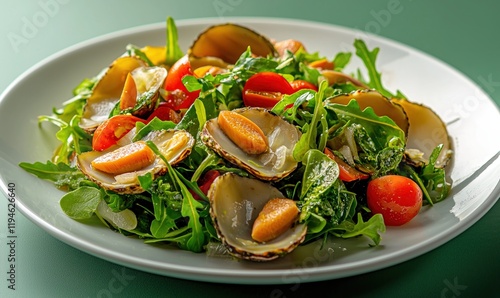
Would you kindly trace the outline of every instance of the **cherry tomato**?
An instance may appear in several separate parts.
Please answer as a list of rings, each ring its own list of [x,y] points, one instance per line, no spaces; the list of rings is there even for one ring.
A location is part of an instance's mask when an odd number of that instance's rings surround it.
[[[383,217],[385,224],[389,226],[397,226],[405,224],[415,217],[419,212],[421,208],[423,195],[419,186],[411,179],[403,176],[395,175],[387,175],[372,180],[368,183],[367,192],[367,204],[373,214],[381,213]]]
[[[220,172],[216,170],[208,170],[198,181],[198,185],[201,191],[206,195],[208,194],[208,191],[213,182],[216,178],[220,176]],[[191,193],[196,200],[200,200],[201,199],[195,192],[190,190]]]
[[[351,182],[357,180],[362,180],[371,177],[367,174],[359,171],[345,162],[340,158],[335,155],[332,151],[325,147],[324,152],[324,153],[338,164],[339,168],[339,179],[345,182]]]
[[[104,150],[116,144],[118,140],[128,133],[132,128],[134,128],[137,122],[141,122],[146,123],[146,120],[130,115],[115,115],[102,123],[98,126],[93,135],[92,146],[93,150],[100,151]]]
[[[180,59],[172,65],[168,72],[164,85],[165,90],[169,91],[169,94],[166,99],[167,103],[175,110],[184,109],[190,107],[195,100],[199,96],[200,90],[189,92],[182,82],[182,79],[187,75],[193,75],[193,73],[189,59],[190,58],[186,55]]]
[[[181,114],[172,109],[169,104],[165,102],[161,102],[157,108],[153,111],[147,119],[146,121],[149,122],[156,117],[163,121],[165,121],[169,120],[175,123],[181,122],[180,121],[182,117]]]
[[[289,82],[281,75],[273,72],[260,72],[250,77],[245,84],[243,90],[243,101],[246,106],[269,108],[272,108],[281,98],[285,94],[292,94],[294,91]]]
[[[220,175],[219,171],[215,170],[208,170],[198,182],[200,189],[204,194],[208,194],[208,191],[213,182],[216,178],[220,176]]]
[[[310,89],[316,91],[318,91],[318,87],[311,83],[307,81],[303,80],[295,80],[290,83],[290,84],[293,89],[295,92],[299,90],[306,89]]]

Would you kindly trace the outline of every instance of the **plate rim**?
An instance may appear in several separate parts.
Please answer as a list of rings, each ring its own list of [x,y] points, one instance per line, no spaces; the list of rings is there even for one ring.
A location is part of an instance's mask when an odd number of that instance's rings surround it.
[[[192,280],[222,283],[247,284],[286,284],[285,280],[278,283],[274,278],[292,274],[297,269],[272,269],[247,271],[243,270],[219,269],[193,268],[189,266],[168,265],[169,271],[165,272],[165,266],[154,265],[152,261],[125,255],[115,255],[108,249],[80,239],[55,227],[45,221],[32,210],[25,206],[21,199],[16,201],[16,207],[28,219],[59,240],[79,250],[105,260],[146,272]],[[395,265],[420,256],[446,243],[466,230],[484,216],[496,203],[499,199],[500,189],[499,181],[487,198],[472,215],[460,221],[461,225],[455,225],[416,246],[394,253],[389,256],[379,256],[372,259],[348,263],[343,265],[333,274],[328,266],[323,267],[299,268],[301,274],[306,274],[309,278],[300,282],[309,282],[340,278],[375,271]],[[164,21],[150,24],[141,25],[115,31],[90,38],[60,50],[39,61],[20,74],[0,95],[0,108],[12,90],[34,71],[58,59],[75,51],[112,39],[138,33],[162,29],[165,25]],[[344,32],[351,35],[357,29],[321,22],[298,19],[262,17],[230,17],[224,18],[208,17],[176,20],[176,26],[205,25],[228,22],[252,23],[299,24]],[[478,88],[489,101],[499,108],[490,96],[468,77],[450,65],[431,55],[397,41],[384,37],[365,32],[364,34],[375,40],[379,40],[399,49],[411,50],[415,54],[436,63]],[[0,180],[2,191],[7,196],[7,187],[8,181]],[[343,267],[351,267],[345,273]]]

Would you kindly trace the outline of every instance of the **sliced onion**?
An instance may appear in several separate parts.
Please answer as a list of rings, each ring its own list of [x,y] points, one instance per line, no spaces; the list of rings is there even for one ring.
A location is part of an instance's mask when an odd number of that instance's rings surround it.
[[[110,222],[114,227],[125,230],[129,231],[135,229],[137,225],[137,219],[136,215],[132,211],[128,209],[118,212],[113,212],[109,207],[103,199],[99,204],[96,211],[100,216]]]

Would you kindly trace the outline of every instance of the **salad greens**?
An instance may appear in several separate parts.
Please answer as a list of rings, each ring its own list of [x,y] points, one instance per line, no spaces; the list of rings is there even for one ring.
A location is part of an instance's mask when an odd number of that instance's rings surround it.
[[[306,243],[331,236],[346,238],[365,236],[378,246],[386,229],[381,214],[370,216],[363,192],[367,182],[344,182],[339,179],[339,165],[323,152],[330,143],[343,144],[356,153],[353,159],[357,166],[364,169],[375,177],[391,173],[407,176],[418,182],[425,193],[425,203],[433,204],[444,199],[450,190],[445,178],[444,169],[434,167],[440,148],[436,148],[427,165],[420,169],[404,162],[405,134],[390,118],[377,116],[371,108],[362,110],[354,99],[348,105],[332,104],[328,98],[359,88],[349,83],[329,85],[317,68],[308,67],[308,62],[325,58],[316,53],[307,53],[301,49],[296,54],[288,53],[280,59],[269,57],[253,57],[249,48],[227,72],[201,77],[187,76],[182,79],[188,91],[200,90],[200,96],[187,110],[179,123],[155,119],[146,124],[137,122],[135,140],[139,140],[149,132],[162,129],[185,129],[196,138],[196,143],[189,157],[173,168],[167,161],[168,170],[166,175],[153,179],[151,174],[140,176],[138,181],[145,192],[138,194],[120,194],[103,189],[89,180],[72,162],[75,155],[92,149],[92,135],[77,126],[84,106],[100,76],[84,80],[73,91],[73,98],[63,103],[61,107],[53,110],[53,115],[39,117],[39,123],[48,122],[60,127],[55,137],[61,142],[50,162],[21,162],[20,167],[42,179],[52,181],[56,187],[68,191],[60,201],[61,208],[69,216],[77,220],[89,218],[95,214],[111,228],[126,235],[136,235],[148,243],[164,242],[177,245],[181,248],[195,252],[204,252],[208,243],[219,241],[209,213],[210,203],[198,183],[208,170],[216,170],[222,173],[233,172],[243,176],[251,176],[247,172],[228,163],[200,141],[199,134],[206,120],[217,117],[220,110],[229,110],[243,106],[241,91],[245,83],[253,74],[266,71],[277,72],[290,81],[300,79],[318,85],[318,91],[306,89],[284,96],[271,111],[297,126],[302,135],[293,152],[293,156],[299,163],[299,167],[289,176],[273,183],[289,198],[296,200],[300,211],[300,221],[308,224]],[[363,40],[354,40],[355,55],[364,62],[370,80],[366,81],[358,70],[357,78],[387,97],[405,98],[399,90],[395,95],[384,88],[376,64],[379,48],[369,50]],[[99,205],[103,200],[114,213],[129,209],[137,216],[137,227],[132,230],[124,230],[98,214]],[[183,55],[178,43],[177,29],[173,20],[169,18],[167,27],[166,64],[171,65]],[[332,60],[336,71],[342,71],[352,59],[352,53],[338,53]],[[151,62],[139,47],[127,46],[126,55],[136,55],[151,66]],[[148,147],[161,156],[153,142],[147,142]]]

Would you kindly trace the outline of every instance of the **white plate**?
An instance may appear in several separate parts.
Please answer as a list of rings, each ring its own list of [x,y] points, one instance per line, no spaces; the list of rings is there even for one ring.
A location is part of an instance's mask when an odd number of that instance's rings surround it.
[[[147,245],[138,239],[125,237],[102,226],[96,220],[85,223],[72,220],[63,214],[58,203],[63,193],[57,190],[50,183],[38,179],[17,167],[20,161],[36,162],[48,160],[57,142],[54,137],[55,129],[45,124],[41,130],[37,124],[37,115],[50,114],[52,107],[58,107],[63,101],[71,96],[70,91],[84,78],[93,76],[123,52],[127,44],[146,45],[163,45],[165,35],[164,24],[155,24],[114,33],[79,44],[56,54],[34,66],[12,83],[2,95],[0,103],[0,162],[2,189],[7,194],[7,183],[15,183],[17,194],[17,206],[22,213],[55,237],[85,252],[110,261],[141,270],[169,276],[202,281],[249,284],[296,283],[338,278],[372,271],[399,263],[422,254],[443,244],[468,228],[489,210],[500,196],[500,164],[499,157],[500,141],[495,130],[500,126],[500,115],[497,107],[475,84],[452,68],[422,53],[392,41],[344,28],[309,22],[280,19],[252,18],[228,18],[223,20],[217,19],[186,20],[177,22],[182,47],[185,51],[198,34],[210,24],[225,22],[241,23],[277,40],[291,38],[303,41],[309,51],[317,51],[330,57],[339,51],[354,50],[351,46],[355,38],[363,38],[370,48],[381,47],[378,62],[386,87],[391,90],[401,89],[412,101],[422,102],[434,109],[447,123],[456,151],[451,177],[454,182],[451,197],[431,208],[425,208],[417,218],[403,227],[388,229],[379,248],[370,248],[364,239],[341,240],[333,238],[322,251],[315,244],[299,248],[283,259],[267,263],[254,263],[191,253],[170,247]],[[362,64],[354,58],[351,70]]]

